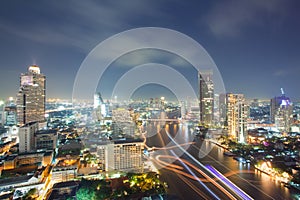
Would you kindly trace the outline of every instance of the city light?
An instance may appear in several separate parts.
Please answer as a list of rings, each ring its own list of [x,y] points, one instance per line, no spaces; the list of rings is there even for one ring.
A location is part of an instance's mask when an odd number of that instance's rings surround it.
[[[300,138],[299,57],[300,13],[298,8],[300,3],[296,0],[286,2],[220,1],[182,3],[165,1],[159,2],[143,1],[133,4],[126,2],[103,3],[96,1],[63,1],[58,4],[46,1],[32,2],[2,2],[0,22],[0,97],[0,199],[30,199],[41,200],[64,199],[92,200],[97,199],[228,199],[232,200],[273,199],[300,199]]]

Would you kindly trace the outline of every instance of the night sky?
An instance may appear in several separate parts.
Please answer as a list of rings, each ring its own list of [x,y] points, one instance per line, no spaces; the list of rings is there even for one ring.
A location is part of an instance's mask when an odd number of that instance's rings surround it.
[[[129,29],[143,27],[160,27],[172,29],[186,34],[201,44],[207,51],[216,63],[223,78],[227,92],[244,93],[247,98],[262,98],[269,99],[280,94],[280,87],[284,88],[287,96],[291,97],[294,101],[300,99],[300,11],[300,0],[251,0],[238,0],[196,1],[164,0],[102,1],[8,1],[0,1],[0,99],[5,99],[11,96],[15,96],[18,90],[20,72],[26,72],[29,65],[36,64],[40,66],[42,72],[47,78],[47,98],[55,97],[71,99],[74,79],[79,68],[84,59],[95,46],[110,36]],[[119,73],[120,66],[131,67],[132,60],[137,60],[141,63],[153,60],[163,63],[170,55],[159,51],[153,52],[132,53],[112,64],[105,78],[107,83],[99,85],[99,89],[105,98],[109,98],[106,94],[110,87],[110,76]],[[187,72],[195,82],[197,77],[190,67],[186,67]],[[157,89],[151,91],[150,87],[145,87],[147,98],[151,96],[151,92],[160,91]],[[177,59],[175,54],[173,59]]]

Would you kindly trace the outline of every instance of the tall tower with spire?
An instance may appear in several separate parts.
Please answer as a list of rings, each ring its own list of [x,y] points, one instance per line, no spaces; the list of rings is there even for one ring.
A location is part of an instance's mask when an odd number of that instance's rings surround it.
[[[39,66],[35,65],[31,65],[28,69],[28,72],[21,74],[20,79],[20,86],[19,91],[17,94],[17,116],[18,126],[22,126],[31,122],[45,122],[45,112],[46,90],[46,79],[45,75],[41,74]]]
[[[270,113],[271,122],[276,124],[275,125],[277,126],[278,130],[283,132],[287,132],[290,130],[290,126],[292,121],[292,116],[291,118],[293,107],[292,103],[290,99],[290,98],[285,95],[283,88],[281,88],[281,96],[272,98],[271,100]]]

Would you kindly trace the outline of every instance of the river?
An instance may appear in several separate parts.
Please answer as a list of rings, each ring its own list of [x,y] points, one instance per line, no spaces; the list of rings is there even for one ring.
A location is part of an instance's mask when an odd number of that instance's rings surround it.
[[[210,165],[225,175],[233,171],[233,175],[226,177],[230,180],[250,196],[254,199],[273,199],[277,200],[282,199],[296,199],[295,194],[300,192],[298,191],[286,188],[285,186],[267,175],[255,169],[249,164],[243,164],[223,154],[224,150],[220,147],[207,140],[203,140],[193,134],[192,126],[187,124],[156,122],[150,122],[147,126],[147,145],[151,147],[162,147],[174,145],[168,136],[172,136],[180,144],[191,142],[195,143],[187,145],[183,147],[196,159],[193,159],[187,154],[182,154],[182,147],[169,150],[159,150],[154,152],[155,155],[178,155],[182,158],[197,166],[199,169],[202,168],[195,160],[200,161],[201,164],[206,165]],[[170,195],[168,199],[213,199],[225,199],[226,196],[217,188],[211,183],[202,183],[168,169],[160,167],[159,171],[162,179],[168,183],[168,194]],[[179,161],[175,161],[174,164],[183,165]],[[211,195],[208,190],[211,190],[216,196]],[[182,170],[188,172],[186,168]],[[196,173],[194,169],[193,172]]]

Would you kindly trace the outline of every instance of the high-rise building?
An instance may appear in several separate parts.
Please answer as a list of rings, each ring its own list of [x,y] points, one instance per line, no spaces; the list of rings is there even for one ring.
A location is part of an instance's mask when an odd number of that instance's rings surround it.
[[[292,111],[293,109],[292,104],[290,98],[286,97],[284,93],[283,89],[281,89],[282,95],[278,97],[275,97],[271,99],[270,116],[272,122],[277,126],[278,130],[284,132],[288,132],[290,129],[291,124],[292,120]]]
[[[19,151],[20,153],[27,152],[31,152],[35,150],[35,136],[34,136],[38,129],[38,123],[36,122],[32,122],[20,127],[19,132]]]
[[[199,97],[200,117],[200,123],[204,124],[209,126],[213,124],[214,106],[214,86],[212,78],[212,71],[202,71],[198,73],[199,87]]]
[[[220,125],[220,123],[219,123],[221,118],[220,115],[220,101],[219,101],[220,99],[219,94],[214,94],[214,105],[213,120],[215,125]]]
[[[226,109],[227,119],[228,133],[231,137],[239,142],[244,143],[247,136],[247,121],[249,114],[249,107],[245,100],[245,99],[243,94],[235,94],[229,93],[226,95],[226,99],[227,111]]]
[[[100,93],[99,92],[95,94],[94,95],[94,109],[99,108],[97,107],[102,106],[100,105],[104,103],[102,97]]]
[[[13,98],[11,96],[6,103],[4,109],[3,113],[3,117],[2,119],[3,121],[3,125],[6,127],[11,127],[17,125],[17,112],[16,105]]]
[[[144,148],[144,144],[142,140],[138,139],[134,140],[127,139],[125,140],[114,141],[110,141],[107,143],[102,145],[98,145],[97,147],[97,151],[98,157],[104,168],[106,172],[107,171],[135,171],[142,170],[143,166],[143,156],[142,158]]]
[[[3,122],[5,123],[3,123],[5,127],[10,127],[16,125],[17,125],[17,112],[16,105],[8,105],[10,106],[5,106],[4,111]]]
[[[219,124],[222,126],[227,125],[225,124],[227,116],[226,112],[227,108],[226,101],[226,94],[219,94]]]
[[[101,121],[103,119],[102,110],[103,100],[100,93],[96,93],[95,95],[94,93],[94,110],[93,115],[94,113],[94,119],[97,121]]]
[[[113,134],[119,135],[117,134],[123,134],[129,136],[134,136],[135,132],[135,123],[132,118],[129,110],[123,108],[119,108],[112,111],[112,122],[113,120],[112,127]]]
[[[40,69],[37,65],[29,66],[28,71],[20,76],[20,87],[19,91],[17,95],[17,111],[18,125],[21,126],[28,123],[33,122],[44,122],[45,120],[45,82],[45,76],[40,73]]]

